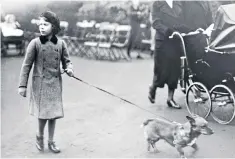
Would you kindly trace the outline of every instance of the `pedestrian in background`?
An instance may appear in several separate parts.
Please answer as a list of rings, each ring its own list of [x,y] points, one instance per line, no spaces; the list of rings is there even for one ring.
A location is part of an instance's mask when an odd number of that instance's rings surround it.
[[[131,59],[131,49],[136,45],[138,38],[140,35],[141,28],[140,27],[141,19],[143,15],[142,14],[139,7],[139,1],[137,0],[133,0],[132,3],[132,5],[130,7],[129,14],[129,18],[131,29],[129,38],[127,48],[127,54],[130,59]],[[137,59],[142,59],[139,52],[138,51]]]
[[[150,29],[151,35],[151,39],[150,48],[151,54],[150,52],[151,57],[153,57],[155,48],[155,39],[156,31],[152,26],[152,25],[151,25]],[[150,23],[152,24],[153,20],[152,18],[152,14],[150,12],[149,20],[150,18]]]
[[[20,80],[19,85],[18,92],[21,96],[26,97],[26,93],[28,82],[29,75],[32,67],[34,65],[32,77],[32,83],[30,93],[30,114],[38,118],[38,131],[36,135],[36,146],[40,151],[44,151],[44,129],[47,121],[48,123],[48,149],[55,153],[59,153],[60,149],[56,145],[54,141],[54,134],[56,122],[56,119],[63,118],[64,116],[62,98],[62,80],[60,68],[60,62],[63,68],[69,76],[74,76],[71,62],[69,56],[68,50],[65,42],[56,36],[60,30],[60,21],[56,14],[49,11],[47,11],[41,14],[39,24],[39,29],[41,36],[32,40],[29,44],[27,48],[26,54],[23,63],[20,74]]]

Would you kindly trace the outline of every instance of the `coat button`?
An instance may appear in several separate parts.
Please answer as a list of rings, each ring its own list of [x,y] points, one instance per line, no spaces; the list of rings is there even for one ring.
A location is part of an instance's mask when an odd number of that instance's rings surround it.
[[[56,57],[55,60],[58,60],[58,57]]]
[[[55,76],[55,78],[58,78],[58,76]]]
[[[45,76],[42,77],[45,78]]]
[[[43,60],[44,61],[46,61],[45,57]]]

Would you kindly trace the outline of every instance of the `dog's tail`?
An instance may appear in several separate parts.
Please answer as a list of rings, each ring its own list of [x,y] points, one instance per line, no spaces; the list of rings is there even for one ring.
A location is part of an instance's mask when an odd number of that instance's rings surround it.
[[[147,124],[155,119],[146,119],[148,120],[144,121],[142,125],[140,126],[141,128],[147,125],[149,125]]]

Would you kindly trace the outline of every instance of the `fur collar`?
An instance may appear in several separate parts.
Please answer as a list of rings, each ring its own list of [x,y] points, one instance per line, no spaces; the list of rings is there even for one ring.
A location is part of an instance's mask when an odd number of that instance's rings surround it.
[[[42,44],[45,44],[48,40],[49,39],[45,36],[40,36],[39,38]],[[50,40],[52,43],[57,44],[58,39],[54,34]]]

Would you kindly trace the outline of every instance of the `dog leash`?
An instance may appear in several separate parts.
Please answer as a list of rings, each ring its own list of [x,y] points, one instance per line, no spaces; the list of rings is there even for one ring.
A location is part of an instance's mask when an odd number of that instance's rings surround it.
[[[136,104],[130,101],[116,95],[108,91],[93,85],[88,83],[89,82],[86,82],[83,80],[75,76],[70,76],[77,80],[96,89],[108,94],[121,100],[132,105],[136,107],[152,114],[153,115],[157,116],[157,115],[148,110],[143,108],[144,107],[139,106]]]

